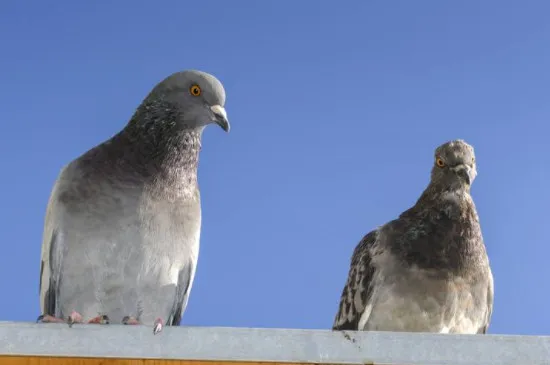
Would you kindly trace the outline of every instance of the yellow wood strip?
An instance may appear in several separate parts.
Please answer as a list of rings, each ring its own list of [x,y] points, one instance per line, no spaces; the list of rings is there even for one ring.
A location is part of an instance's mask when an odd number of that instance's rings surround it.
[[[227,361],[200,361],[178,360],[140,359],[127,359],[105,358],[88,358],[66,357],[49,357],[27,356],[0,356],[0,365],[303,365],[297,363],[257,362]]]

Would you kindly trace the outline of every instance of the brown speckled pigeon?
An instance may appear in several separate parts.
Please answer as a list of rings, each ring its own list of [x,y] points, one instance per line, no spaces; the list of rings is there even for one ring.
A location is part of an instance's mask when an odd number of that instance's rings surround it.
[[[368,233],[357,246],[352,256],[347,282],[342,292],[339,309],[333,325],[333,330],[357,330],[450,333],[467,334],[486,333],[491,318],[493,305],[493,278],[485,248],[477,212],[469,190],[477,174],[475,157],[473,148],[462,140],[454,140],[436,148],[430,183],[414,206],[404,212],[396,219]]]

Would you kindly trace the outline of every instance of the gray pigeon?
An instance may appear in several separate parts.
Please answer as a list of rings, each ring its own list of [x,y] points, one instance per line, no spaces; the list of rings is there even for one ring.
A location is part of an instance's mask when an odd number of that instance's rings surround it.
[[[333,330],[358,330],[471,334],[486,333],[491,318],[493,305],[493,278],[482,236],[478,215],[470,193],[470,187],[477,174],[475,157],[473,148],[461,139],[440,145],[435,151],[435,159],[430,183],[414,206],[401,214],[398,218],[372,231],[363,237],[353,253],[348,278],[342,294],[338,313],[333,324]]]
[[[196,270],[201,226],[201,210],[197,171],[202,131],[207,124],[215,123],[228,133],[229,124],[224,107],[225,91],[219,80],[204,72],[189,70],[170,75],[152,89],[122,131],[65,166],[56,181],[47,206],[41,258],[40,286],[41,322],[96,323],[150,324],[156,334],[166,325],[179,325],[188,301]]]

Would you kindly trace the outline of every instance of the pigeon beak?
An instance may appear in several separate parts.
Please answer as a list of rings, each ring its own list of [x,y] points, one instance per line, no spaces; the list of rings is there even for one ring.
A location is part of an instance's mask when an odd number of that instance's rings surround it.
[[[215,105],[210,107],[215,119],[215,121],[225,132],[229,132],[230,128],[230,126],[229,122],[227,118],[227,114],[224,108],[220,105]]]
[[[453,169],[457,175],[464,179],[470,186],[474,180],[476,176],[476,171],[470,166],[465,164],[461,164],[453,168]]]

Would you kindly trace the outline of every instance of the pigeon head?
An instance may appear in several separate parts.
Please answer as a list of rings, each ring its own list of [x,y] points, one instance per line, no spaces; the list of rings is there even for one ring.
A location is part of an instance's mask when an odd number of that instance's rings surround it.
[[[455,140],[445,143],[435,149],[435,156],[434,165],[432,169],[432,182],[447,189],[458,189],[466,187],[469,188],[473,182],[477,174],[475,156],[473,147],[462,140]]]
[[[161,101],[164,105],[168,104],[171,108],[175,108],[177,115],[177,121],[182,127],[191,129],[203,127],[211,123],[217,123],[224,131],[229,132],[230,126],[224,107],[225,101],[225,91],[223,86],[217,78],[207,73],[195,70],[187,70],[172,74],[158,84],[151,92],[145,101]]]

